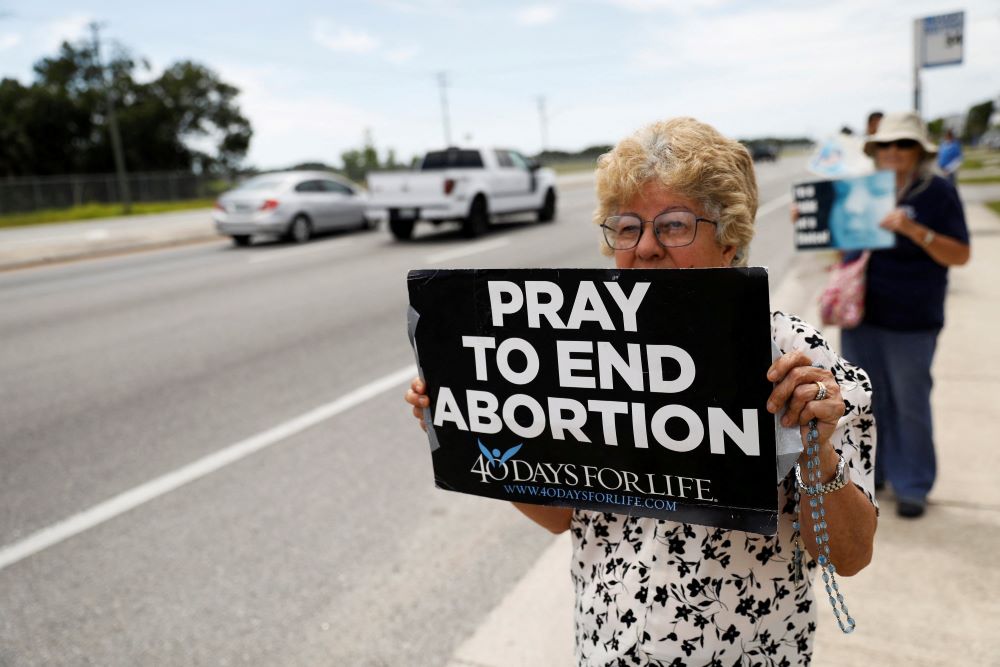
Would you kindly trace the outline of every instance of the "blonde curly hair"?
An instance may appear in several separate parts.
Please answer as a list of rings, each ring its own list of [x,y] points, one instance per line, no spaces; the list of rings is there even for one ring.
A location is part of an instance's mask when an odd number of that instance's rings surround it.
[[[651,124],[619,142],[612,150],[599,158],[596,173],[596,185],[598,204],[593,216],[594,223],[600,225],[609,216],[619,213],[623,205],[638,195],[647,182],[656,182],[699,203],[708,215],[718,221],[716,239],[718,243],[737,247],[732,266],[747,266],[749,245],[754,235],[754,224],[758,203],[758,193],[752,159],[747,149],[740,143],[725,137],[711,126],[688,117],[679,117]],[[611,257],[615,252],[601,236],[601,253]]]

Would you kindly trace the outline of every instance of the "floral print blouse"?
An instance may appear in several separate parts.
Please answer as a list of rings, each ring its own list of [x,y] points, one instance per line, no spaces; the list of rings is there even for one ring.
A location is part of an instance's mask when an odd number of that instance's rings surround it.
[[[575,612],[576,655],[578,664],[586,667],[634,665],[672,667],[756,665],[781,666],[810,664],[817,602],[812,592],[812,575],[817,567],[804,549],[805,575],[796,578],[793,566],[796,536],[793,531],[794,470],[777,487],[780,509],[777,535],[769,536],[663,520],[579,510],[574,511],[571,526],[573,546],[571,573],[576,593]],[[782,353],[801,348],[817,365],[831,370],[841,388],[847,410],[832,437],[836,449],[847,459],[850,479],[875,503],[873,489],[875,435],[870,382],[865,372],[837,356],[816,330],[796,317],[774,312],[771,317],[772,338]]]

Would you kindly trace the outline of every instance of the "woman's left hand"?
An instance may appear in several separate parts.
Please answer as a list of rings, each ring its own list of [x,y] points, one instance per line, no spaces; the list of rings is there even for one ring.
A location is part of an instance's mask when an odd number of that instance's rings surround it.
[[[808,421],[814,417],[817,421],[820,450],[817,454],[820,461],[819,477],[809,482],[827,483],[835,478],[839,458],[831,438],[839,420],[844,414],[845,406],[839,386],[829,370],[813,367],[809,358],[803,351],[793,351],[779,357],[769,369],[768,376],[776,385],[768,401],[768,411],[778,413],[784,405],[788,408],[782,422],[788,426],[799,424],[804,444]],[[839,575],[850,576],[860,571],[870,562],[877,518],[875,508],[858,486],[848,484],[841,489],[826,495],[823,506],[828,527],[829,541],[823,544]],[[803,544],[815,560],[821,555],[811,519],[815,510],[806,502],[799,502],[798,518]],[[805,450],[799,455],[799,463],[805,475],[812,456]],[[821,383],[827,393],[823,400],[816,400],[819,390],[817,383]]]
[[[768,370],[767,378],[776,384],[767,402],[767,411],[777,414],[786,404],[788,409],[782,420],[784,426],[805,425],[813,418],[817,420],[820,443],[828,441],[846,410],[840,388],[833,375],[829,370],[813,366],[811,360],[804,352],[796,350],[780,356]],[[821,400],[815,400],[820,393],[819,383],[826,389],[826,396]]]

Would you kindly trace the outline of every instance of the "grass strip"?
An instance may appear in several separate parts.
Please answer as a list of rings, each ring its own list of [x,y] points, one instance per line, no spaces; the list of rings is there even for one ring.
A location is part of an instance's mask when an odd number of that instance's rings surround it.
[[[593,171],[596,167],[596,161],[588,161],[578,161],[556,162],[546,165],[558,174],[566,174],[583,172],[588,171]]]
[[[48,223],[82,221],[108,217],[116,217],[125,215],[122,204],[91,203],[66,209],[52,209],[29,212],[0,215],[0,228],[35,225]],[[210,207],[215,203],[213,198],[177,201],[133,203],[130,215],[139,215],[189,210]]]
[[[959,184],[993,184],[1000,183],[1000,174],[998,174],[987,176],[977,176],[963,177],[960,172],[959,179]]]

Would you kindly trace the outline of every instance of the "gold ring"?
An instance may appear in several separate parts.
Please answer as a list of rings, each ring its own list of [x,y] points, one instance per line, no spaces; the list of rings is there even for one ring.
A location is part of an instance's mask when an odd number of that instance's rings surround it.
[[[817,389],[816,397],[812,400],[821,401],[825,399],[827,395],[827,390],[824,384],[820,381],[816,381]]]

